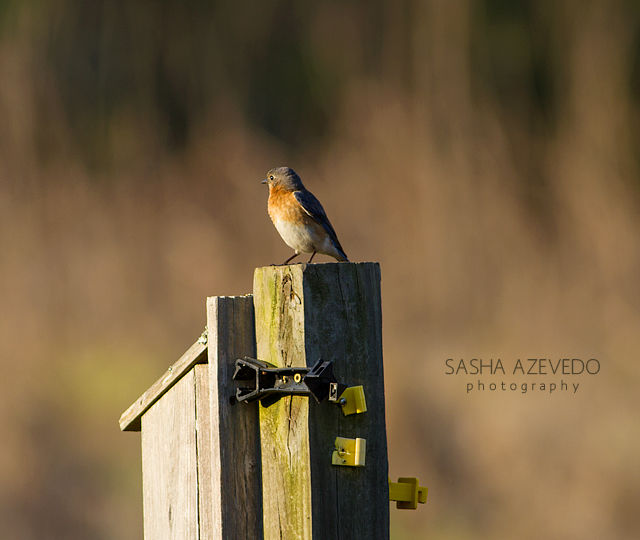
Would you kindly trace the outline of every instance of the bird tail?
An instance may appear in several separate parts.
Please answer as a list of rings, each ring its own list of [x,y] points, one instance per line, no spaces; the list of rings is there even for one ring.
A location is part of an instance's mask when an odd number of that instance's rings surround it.
[[[336,251],[337,253],[334,257],[340,262],[349,262],[347,255],[344,252],[341,248],[336,247]]]

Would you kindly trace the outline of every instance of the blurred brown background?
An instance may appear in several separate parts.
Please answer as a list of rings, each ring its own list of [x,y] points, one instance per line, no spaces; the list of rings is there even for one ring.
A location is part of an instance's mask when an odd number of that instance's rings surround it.
[[[414,512],[391,510],[394,539],[637,538],[640,525],[638,398],[640,337],[640,5],[634,1],[512,1],[326,0],[304,3],[288,0],[234,1],[0,1],[0,355],[3,370],[0,391],[0,520],[3,539],[141,539],[142,515],[139,435],[118,432],[117,417],[202,333],[206,296],[250,293],[254,267],[284,260],[290,253],[268,220],[263,175],[270,166],[291,165],[322,201],[351,260],[382,262],[390,474],[416,476],[430,488],[429,503]],[[465,392],[465,383],[478,377],[445,376],[445,358],[500,358],[510,366],[517,357],[558,357],[599,358],[602,368],[597,376],[564,377],[582,385],[577,393]],[[559,379],[529,376],[528,383]]]

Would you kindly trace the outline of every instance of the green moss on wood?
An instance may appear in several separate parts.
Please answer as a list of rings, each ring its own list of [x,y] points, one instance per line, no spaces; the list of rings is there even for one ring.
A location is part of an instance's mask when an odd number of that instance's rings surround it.
[[[258,268],[254,278],[257,357],[279,366],[287,365],[310,366],[320,358],[334,361],[334,371],[340,380],[351,385],[364,384],[369,408],[366,414],[345,418],[337,407],[312,403],[306,398],[285,398],[269,408],[260,407],[265,538],[327,538],[331,537],[348,538],[364,537],[388,539],[388,471],[384,422],[384,387],[382,375],[379,281],[379,267],[372,262]],[[367,438],[367,468],[358,470],[333,467],[330,463],[334,438],[338,435]],[[358,501],[368,501],[366,510]]]

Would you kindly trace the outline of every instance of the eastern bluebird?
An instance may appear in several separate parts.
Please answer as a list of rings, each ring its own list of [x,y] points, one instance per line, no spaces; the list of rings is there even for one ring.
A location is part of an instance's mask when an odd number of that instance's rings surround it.
[[[316,253],[322,253],[333,257],[339,261],[349,261],[321,204],[315,196],[305,188],[299,176],[293,169],[286,167],[273,168],[267,172],[267,178],[261,181],[269,186],[268,213],[275,227],[286,244],[296,252],[282,264],[287,264],[301,252],[312,253],[308,262],[311,262]]]

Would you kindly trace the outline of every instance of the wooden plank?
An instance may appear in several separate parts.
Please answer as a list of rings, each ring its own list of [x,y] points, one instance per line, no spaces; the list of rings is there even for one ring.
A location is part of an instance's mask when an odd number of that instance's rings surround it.
[[[213,526],[212,484],[211,480],[212,476],[211,459],[212,452],[210,395],[209,380],[209,366],[204,364],[194,366],[195,382],[196,426],[196,444],[198,487],[198,506],[199,512],[198,527],[200,539],[216,538],[211,533]]]
[[[262,538],[262,503],[259,432],[257,404],[231,403],[230,398],[236,393],[232,379],[236,358],[255,355],[255,342],[253,298],[249,295],[237,297],[211,297],[207,299],[207,326],[209,330],[208,347],[212,428],[211,434],[212,528],[203,538]]]
[[[380,271],[377,263],[330,263],[326,264],[257,268],[254,276],[257,358],[281,366],[312,366],[320,359],[334,361],[334,371],[340,381],[347,385],[364,385],[368,409],[367,413],[344,418],[339,407],[328,403],[319,404],[302,397],[284,398],[270,408],[260,407],[265,538],[372,538],[388,539],[389,533],[388,469],[385,426],[381,326]],[[366,438],[367,444],[366,466],[362,468],[338,467],[330,465],[335,436]]]
[[[310,539],[312,534],[311,507],[311,484],[309,454],[309,440],[307,427],[309,408],[308,397],[286,397],[266,409],[260,405],[260,432],[262,455],[264,522],[264,539]],[[254,302],[256,321],[256,345],[258,358],[278,366],[306,366],[304,339],[304,314],[302,281],[303,269],[301,265],[257,268],[254,275]]]
[[[142,418],[143,509],[144,517],[144,538],[148,540],[181,540],[198,538],[198,482],[197,473],[195,380],[194,371],[190,371],[179,380],[163,397],[149,408]]]
[[[165,374],[161,377],[130,406],[120,417],[119,424],[122,431],[140,431],[141,425],[140,420],[143,414],[161,397],[187,372],[196,364],[207,362],[207,346],[205,342],[198,340],[173,364],[169,367]]]

